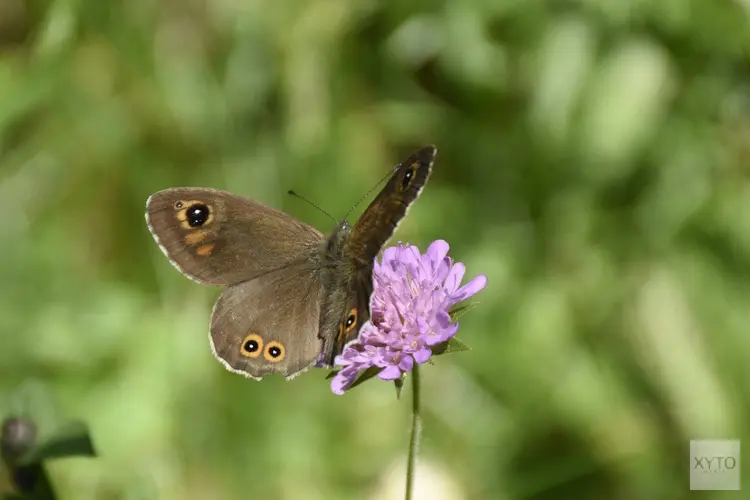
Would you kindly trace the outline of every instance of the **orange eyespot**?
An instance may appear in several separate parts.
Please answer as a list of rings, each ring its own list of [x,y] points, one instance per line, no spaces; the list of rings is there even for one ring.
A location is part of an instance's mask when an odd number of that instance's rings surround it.
[[[263,340],[261,336],[255,333],[250,333],[243,340],[241,345],[240,352],[243,356],[251,358],[255,358],[259,357],[263,349]]]
[[[273,363],[279,362],[283,360],[285,356],[285,350],[284,345],[277,341],[270,341],[266,346],[263,352],[264,358],[269,361]]]
[[[186,201],[180,200],[173,205],[177,211],[176,216],[181,223],[182,228],[190,230],[203,227],[209,224],[213,221],[214,215],[213,207],[198,200],[192,200]]]
[[[344,325],[345,332],[348,333],[354,329],[357,325],[358,316],[357,309],[353,308],[349,313],[349,314]]]

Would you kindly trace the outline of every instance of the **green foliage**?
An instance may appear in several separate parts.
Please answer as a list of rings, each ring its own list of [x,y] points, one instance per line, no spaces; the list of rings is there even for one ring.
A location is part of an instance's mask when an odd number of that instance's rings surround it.
[[[0,496],[4,500],[57,500],[57,495],[47,472],[47,466],[50,460],[79,456],[94,457],[96,453],[86,424],[76,421],[60,421],[56,402],[44,385],[35,380],[27,380],[11,396],[1,420],[2,428],[0,434],[0,457],[8,476],[8,485],[4,484]]]
[[[285,192],[292,188],[340,217],[398,161],[425,143],[439,146],[433,177],[393,239],[424,247],[439,237],[451,243],[451,257],[466,263],[468,277],[483,272],[490,279],[477,307],[461,318],[460,337],[473,348],[459,356],[442,357],[422,371],[424,432],[420,463],[445,499],[681,499],[687,496],[689,439],[749,437],[750,211],[748,184],[750,113],[747,61],[750,38],[747,3],[706,1],[620,2],[251,2],[34,1],[8,0],[0,4],[0,339],[0,403],[29,376],[49,383],[66,414],[88,423],[100,458],[56,462],[49,472],[62,498],[305,499],[400,498],[404,475],[388,473],[406,454],[409,405],[394,399],[392,384],[372,381],[342,397],[332,395],[323,372],[306,373],[289,383],[274,377],[257,384],[227,372],[211,357],[206,329],[216,291],[185,280],[166,262],[145,228],[143,213],[146,197],[164,187],[196,185],[228,189],[276,206],[327,232],[331,221]]]
[[[96,454],[87,426],[81,422],[70,422],[60,429],[46,441],[40,443],[22,460],[27,463],[33,463],[51,459],[75,456],[85,456],[94,457]]]
[[[471,348],[465,343],[456,337],[453,337],[447,341],[439,344],[432,348],[433,355],[449,354],[472,350]]]

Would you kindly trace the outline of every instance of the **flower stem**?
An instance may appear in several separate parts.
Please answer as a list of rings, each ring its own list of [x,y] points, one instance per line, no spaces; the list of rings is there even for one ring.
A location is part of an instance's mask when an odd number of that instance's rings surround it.
[[[412,372],[412,421],[411,434],[409,446],[406,477],[406,487],[405,500],[411,500],[413,492],[417,457],[422,425],[420,413],[421,402],[420,397],[420,390],[419,367],[415,362]]]

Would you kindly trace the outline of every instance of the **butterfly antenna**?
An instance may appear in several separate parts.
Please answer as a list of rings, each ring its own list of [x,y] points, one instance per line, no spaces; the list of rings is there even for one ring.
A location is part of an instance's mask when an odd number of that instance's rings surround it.
[[[287,193],[298,198],[306,202],[327,216],[331,219],[338,224],[340,222],[326,211],[322,209],[322,208],[303,196],[292,190],[289,190]]]
[[[398,169],[400,165],[397,165],[387,174],[382,178],[369,190],[355,203],[345,215],[344,220],[346,220],[352,211],[363,201],[370,196],[370,194],[378,188],[381,184],[392,176],[394,171]]]

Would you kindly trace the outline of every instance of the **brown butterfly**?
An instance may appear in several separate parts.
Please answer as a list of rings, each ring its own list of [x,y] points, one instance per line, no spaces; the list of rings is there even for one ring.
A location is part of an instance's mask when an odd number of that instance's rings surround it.
[[[171,188],[153,194],[147,201],[146,222],[158,245],[174,266],[186,276],[200,283],[226,286],[213,308],[209,336],[214,354],[228,370],[259,380],[269,372],[281,372],[289,379],[312,365],[330,366],[347,343],[356,338],[360,328],[368,320],[374,260],[428,180],[436,151],[433,145],[419,150],[395,168],[388,182],[352,227],[347,221],[340,222],[328,238],[314,228],[279,210],[228,192],[206,188]]]

